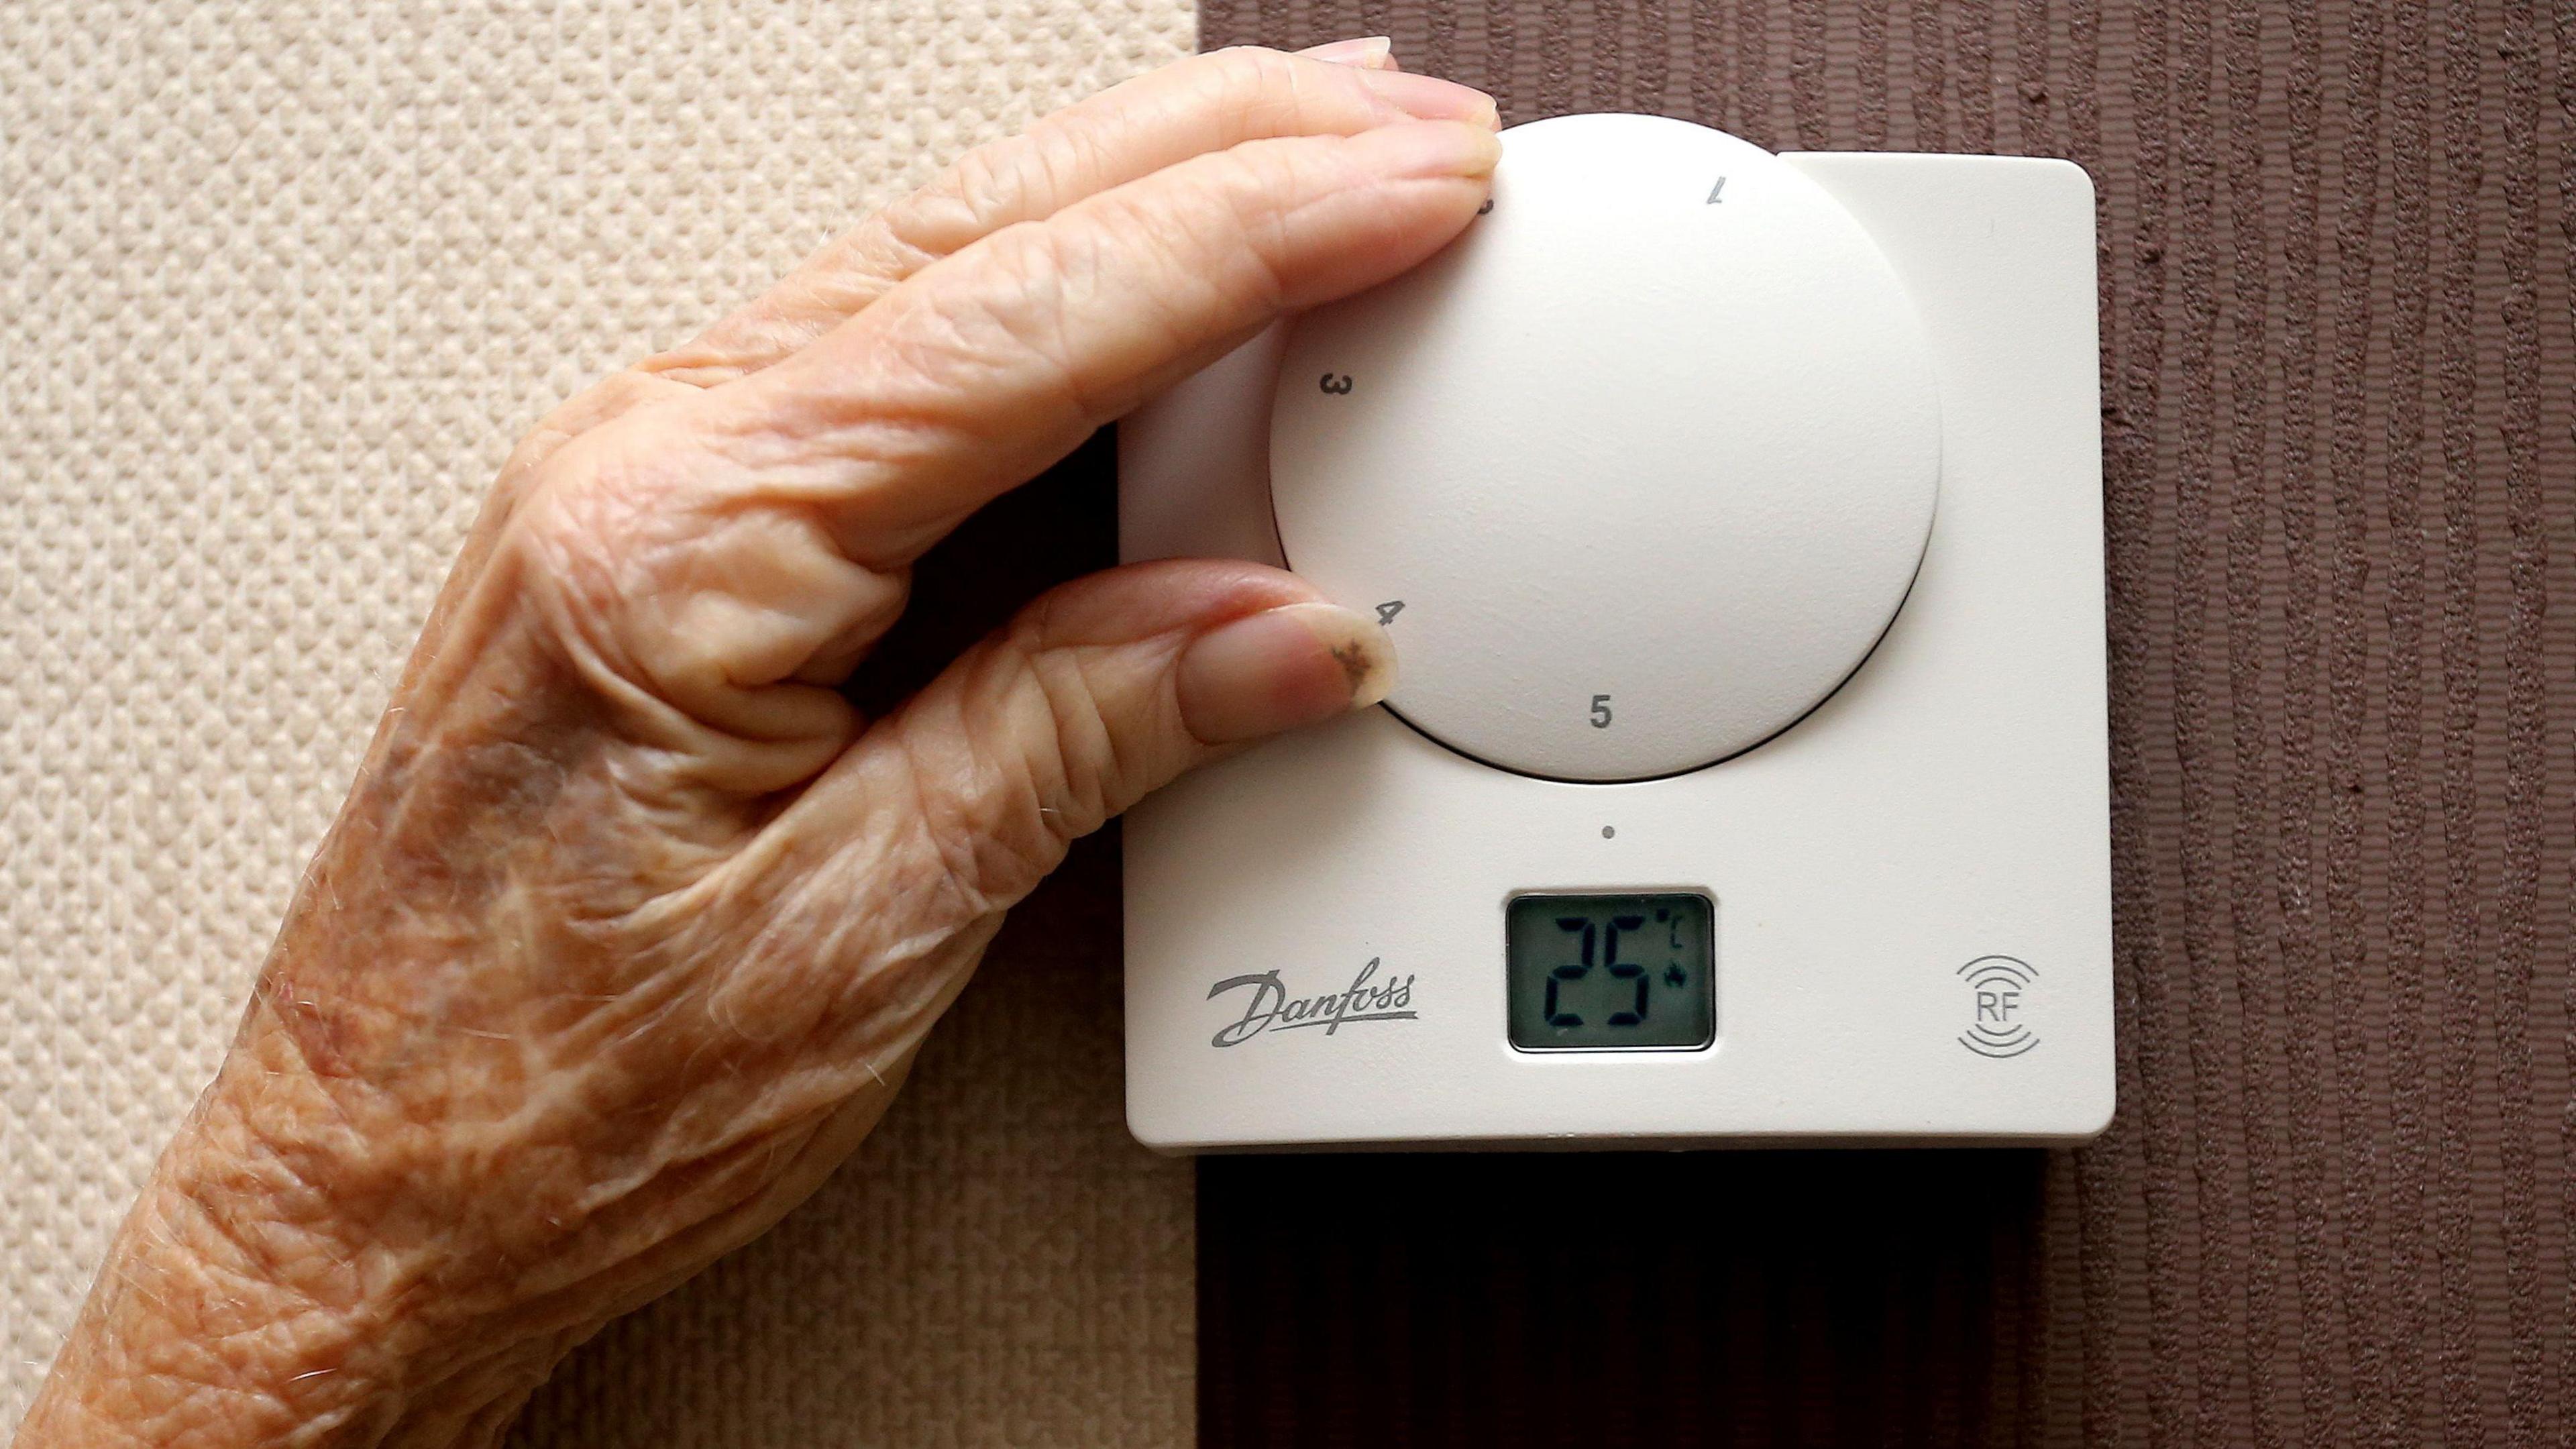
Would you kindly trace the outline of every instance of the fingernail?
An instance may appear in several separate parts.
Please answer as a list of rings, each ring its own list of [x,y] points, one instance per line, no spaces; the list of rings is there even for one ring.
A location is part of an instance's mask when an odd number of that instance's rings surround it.
[[[1370,36],[1338,40],[1305,49],[1297,53],[1308,58],[1366,69],[1379,69],[1391,66],[1391,39],[1385,36]]]
[[[1350,138],[1348,144],[1359,150],[1361,166],[1381,175],[1416,178],[1480,176],[1491,172],[1500,155],[1500,143],[1494,131],[1452,121],[1423,121],[1379,127]]]
[[[1437,77],[1388,69],[1361,71],[1361,80],[1382,99],[1419,119],[1465,121],[1491,130],[1500,127],[1494,100],[1482,91]]]
[[[1369,616],[1325,603],[1303,603],[1278,607],[1229,622],[1201,635],[1186,648],[1177,664],[1176,687],[1184,723],[1194,737],[1209,744],[1255,739],[1372,705],[1384,698],[1394,681],[1394,653],[1383,629]]]

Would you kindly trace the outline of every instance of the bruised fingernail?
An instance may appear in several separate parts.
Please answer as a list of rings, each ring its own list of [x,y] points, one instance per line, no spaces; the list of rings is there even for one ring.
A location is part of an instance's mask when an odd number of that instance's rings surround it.
[[[1386,102],[1419,119],[1464,121],[1492,131],[1500,126],[1496,104],[1488,94],[1445,79],[1391,69],[1362,71],[1361,81]]]
[[[1361,165],[1381,175],[1417,178],[1480,176],[1491,172],[1500,155],[1500,143],[1494,131],[1453,121],[1421,121],[1381,127],[1353,136],[1347,143],[1358,151]]]
[[[1370,36],[1338,40],[1305,49],[1297,53],[1308,58],[1365,69],[1382,69],[1392,66],[1390,37]]]
[[[1195,738],[1209,745],[1259,738],[1374,704],[1384,698],[1394,682],[1394,654],[1382,628],[1370,616],[1320,602],[1281,606],[1222,624],[1197,638],[1184,651],[1177,665],[1176,686],[1184,724]]]

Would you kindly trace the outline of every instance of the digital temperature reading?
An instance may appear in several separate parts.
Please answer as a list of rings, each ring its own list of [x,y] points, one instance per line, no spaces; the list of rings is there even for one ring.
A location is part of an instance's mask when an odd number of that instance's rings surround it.
[[[1694,893],[1521,895],[1510,899],[1505,916],[1509,1040],[1522,1050],[1688,1049],[1706,1046],[1714,1040],[1713,907],[1708,897]]]

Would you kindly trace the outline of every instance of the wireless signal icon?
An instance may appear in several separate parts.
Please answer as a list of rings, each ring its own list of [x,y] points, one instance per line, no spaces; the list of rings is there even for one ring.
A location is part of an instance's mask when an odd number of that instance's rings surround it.
[[[1962,1046],[1979,1055],[1998,1059],[2018,1056],[2034,1048],[2040,1040],[2023,1019],[2028,991],[2038,972],[2026,962],[2004,955],[1987,955],[1964,964],[1956,973],[1970,989],[1974,1013],[1971,1026],[1956,1038]]]

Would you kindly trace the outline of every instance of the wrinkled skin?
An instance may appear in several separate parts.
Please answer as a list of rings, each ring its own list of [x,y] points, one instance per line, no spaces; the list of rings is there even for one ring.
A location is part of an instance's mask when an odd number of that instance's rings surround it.
[[[1376,700],[1392,665],[1374,621],[1326,605],[1293,576],[1241,563],[1177,562],[1117,570],[1056,589],[885,718],[861,720],[842,689],[904,606],[909,564],[981,503],[1041,471],[1090,432],[1283,313],[1376,284],[1445,245],[1483,202],[1496,147],[1485,97],[1394,69],[1382,42],[1350,42],[1298,57],[1248,50],[1185,60],[980,152],[827,249],[739,315],[567,403],[509,461],[432,613],[345,805],[300,888],[225,1063],[149,1180],[18,1444],[487,1444],[571,1346],[773,1223],[870,1131],[1002,918],[1084,832],[1211,754]]]

